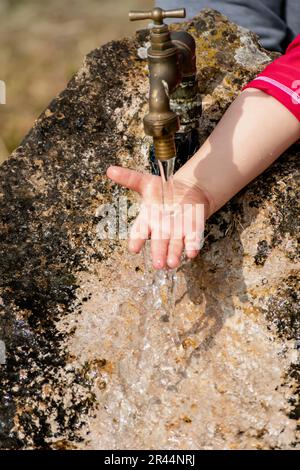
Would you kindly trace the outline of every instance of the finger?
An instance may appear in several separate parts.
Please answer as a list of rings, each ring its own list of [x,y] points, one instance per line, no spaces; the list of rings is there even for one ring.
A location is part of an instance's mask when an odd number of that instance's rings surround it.
[[[133,253],[139,253],[144,245],[146,240],[148,239],[150,234],[150,230],[149,226],[147,222],[140,213],[133,225],[131,229],[130,234],[128,245],[129,251]]]
[[[128,249],[130,252],[135,254],[140,253],[140,252],[144,245],[146,241],[146,239],[142,238],[138,239],[130,239],[128,243]]]
[[[149,181],[151,179],[151,175],[145,175],[139,172],[125,168],[120,167],[116,166],[110,166],[107,170],[107,176],[113,181],[129,189],[131,189],[141,194],[144,187]]]
[[[203,233],[197,233],[193,232],[193,233],[186,235],[184,241],[186,256],[191,259],[196,257],[198,254],[203,245]]]
[[[203,243],[204,221],[205,223],[204,214],[204,205],[200,204],[190,206],[186,209],[184,230],[185,234],[184,241],[185,249],[187,257],[191,259],[196,257],[202,247]]]
[[[151,251],[154,269],[163,269],[166,265],[167,256],[171,230],[171,220],[169,216],[165,214],[160,203],[159,205],[151,204],[151,212],[149,216],[151,232]]]
[[[197,254],[198,256],[200,250],[185,249],[187,250],[185,250],[187,258],[192,259],[196,257],[197,257]]]
[[[171,239],[169,243],[168,249],[167,262],[168,266],[173,269],[179,266],[182,253],[184,244],[182,238],[178,239]]]
[[[166,265],[167,255],[168,251],[169,239],[161,239],[151,238],[151,252],[153,263],[153,265],[155,269],[162,269],[167,266]]]
[[[184,242],[186,254],[188,258],[195,258],[198,254],[203,244],[203,234],[198,232],[194,232],[188,233],[185,237]]]
[[[192,230],[194,231],[187,233],[185,237],[184,238],[184,243],[186,255],[189,258],[195,258],[198,254],[203,244],[203,232],[197,232],[196,230]]]

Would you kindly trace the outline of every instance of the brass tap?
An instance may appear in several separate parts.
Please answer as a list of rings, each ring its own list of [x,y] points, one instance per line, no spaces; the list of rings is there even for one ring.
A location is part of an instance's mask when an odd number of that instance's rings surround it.
[[[166,18],[185,18],[186,14],[185,9],[172,10],[166,11],[157,7],[151,11],[145,12],[129,12],[129,19],[132,21],[148,19],[153,20],[153,26],[150,33],[151,45],[148,50],[148,59],[150,78],[149,112],[144,119],[144,129],[146,134],[153,137],[153,140],[156,158],[160,160],[167,160],[176,156],[175,139],[175,133],[179,130],[180,126],[179,116],[175,112],[171,110],[170,101],[171,94],[175,91],[183,80],[194,80],[196,75],[195,40],[189,33],[182,31],[174,32],[170,33],[168,26],[162,21]]]

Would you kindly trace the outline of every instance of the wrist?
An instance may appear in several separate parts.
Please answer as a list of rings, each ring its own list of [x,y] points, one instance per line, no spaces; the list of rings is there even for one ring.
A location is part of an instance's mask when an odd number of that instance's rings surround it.
[[[196,181],[187,169],[186,164],[174,174],[174,182],[177,183],[186,188],[190,188],[188,189],[195,194],[195,202],[200,203],[204,205],[204,209],[205,219],[206,221],[215,211],[215,204],[214,199],[209,192],[209,191]]]

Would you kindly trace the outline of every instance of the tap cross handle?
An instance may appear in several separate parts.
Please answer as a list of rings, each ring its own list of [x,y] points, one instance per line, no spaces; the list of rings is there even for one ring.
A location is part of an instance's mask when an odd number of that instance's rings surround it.
[[[129,13],[129,17],[130,21],[133,21],[149,19],[153,20],[155,25],[163,25],[163,20],[166,18],[186,18],[186,12],[185,8],[173,10],[164,10],[156,6],[152,11],[143,12],[139,11],[133,11]]]

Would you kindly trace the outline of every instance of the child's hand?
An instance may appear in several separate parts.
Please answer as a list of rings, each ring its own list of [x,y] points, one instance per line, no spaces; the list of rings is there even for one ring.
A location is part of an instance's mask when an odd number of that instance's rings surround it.
[[[243,91],[228,109],[210,136],[191,159],[174,175],[173,192],[174,207],[163,209],[161,179],[157,176],[146,175],[120,167],[109,167],[107,174],[112,180],[139,193],[142,197],[142,209],[136,220],[130,236],[129,247],[132,252],[139,252],[147,239],[151,236],[151,248],[154,267],[158,269],[168,266],[172,268],[179,266],[182,252],[184,248],[189,259],[195,257],[200,249],[204,224],[204,220],[220,208],[239,191],[269,166],[292,144],[300,138],[300,123],[294,114],[273,97],[259,90],[249,89]],[[171,183],[167,182],[166,187],[167,199],[170,199]],[[154,212],[149,210],[155,208]]]
[[[184,247],[188,258],[194,258],[198,253],[201,247],[205,219],[208,215],[208,201],[202,190],[190,183],[179,178],[174,175],[173,180],[168,181],[164,186],[165,200],[165,207],[162,203],[162,182],[160,177],[142,173],[116,166],[108,167],[107,176],[113,181],[137,192],[143,198],[140,212],[132,227],[129,242],[129,251],[139,253],[147,239],[151,237],[151,250],[154,268],[159,269],[166,267],[175,268],[180,264],[180,260]]]

